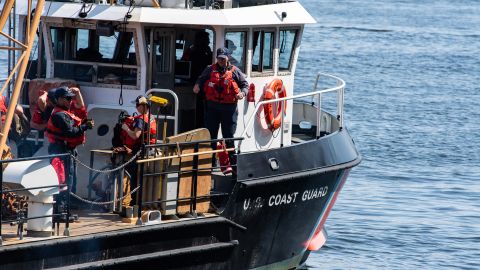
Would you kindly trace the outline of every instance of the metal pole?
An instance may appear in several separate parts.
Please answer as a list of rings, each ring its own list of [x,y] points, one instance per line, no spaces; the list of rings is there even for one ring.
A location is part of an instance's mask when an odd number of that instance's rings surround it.
[[[281,108],[280,112],[281,114],[281,121],[280,138],[281,142],[280,143],[280,147],[283,147],[283,143],[284,139],[283,140],[284,134],[284,109],[286,109],[286,101],[282,101],[280,104]],[[286,91],[285,89],[282,91]]]
[[[15,2],[15,0],[7,0],[4,5],[3,8],[0,18],[0,29],[1,31],[4,27],[9,17],[13,6]]]
[[[318,99],[317,100],[318,105],[317,112],[317,128],[316,135],[317,139],[320,138],[321,128],[321,118],[322,114],[321,111],[322,101],[321,94],[320,92],[317,96]]]
[[[137,220],[136,225],[143,225],[141,218],[142,213],[142,204],[143,184],[143,180],[144,168],[145,164],[141,164],[140,167],[140,172],[138,175],[138,166],[137,169],[137,174],[136,176],[138,180],[139,184],[139,188],[137,191],[137,204],[138,202]],[[145,158],[145,152],[146,152],[145,148],[145,144],[143,143],[141,147],[142,147],[142,159]]]
[[[91,195],[93,180],[93,171],[91,170],[89,170],[89,177],[88,194],[88,200],[91,200]],[[93,168],[94,158],[94,153],[92,150],[90,153],[90,168]]]
[[[66,206],[67,210],[65,228],[63,235],[66,236],[70,236],[69,228],[70,214],[70,191],[71,189],[70,182],[74,183],[73,182],[73,178],[71,182],[69,178],[76,173],[72,170],[74,160],[73,162],[73,157],[69,156],[65,157],[63,157],[65,162],[68,166],[68,169],[66,168],[65,167],[68,177],[65,178],[67,186],[67,191],[66,198],[67,202]]]
[[[191,200],[191,213],[196,219],[197,215],[196,209],[197,199],[197,189],[198,169],[198,155],[193,156],[193,168],[192,183],[191,196],[194,200]],[[199,145],[197,142],[194,146],[194,153],[198,153],[199,149]]]

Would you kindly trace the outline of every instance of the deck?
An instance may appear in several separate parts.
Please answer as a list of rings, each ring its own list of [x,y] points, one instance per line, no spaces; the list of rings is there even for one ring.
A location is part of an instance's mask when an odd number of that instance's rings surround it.
[[[127,223],[129,222],[122,222],[122,219],[119,215],[111,213],[102,213],[91,210],[75,210],[71,213],[79,216],[78,220],[74,222],[70,223],[69,229],[70,233],[70,237],[79,236],[112,231],[117,231],[136,227],[135,222]],[[26,229],[26,223],[24,226],[23,240],[20,240],[17,234],[17,225],[11,226],[7,224],[3,224],[2,229],[2,234],[3,246],[28,243],[31,242],[41,241],[68,237],[63,235],[65,224],[61,222],[59,229],[59,233],[57,236],[57,230],[55,231],[55,235],[51,237],[28,237]],[[195,218],[181,218],[177,220],[162,220],[161,224],[184,221],[193,219]],[[202,218],[216,217],[218,215],[211,213],[204,213]]]

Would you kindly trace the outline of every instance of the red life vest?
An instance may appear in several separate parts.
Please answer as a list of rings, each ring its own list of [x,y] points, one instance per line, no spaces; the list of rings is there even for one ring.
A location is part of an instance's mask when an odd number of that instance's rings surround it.
[[[126,131],[122,129],[120,133],[120,136],[123,144],[132,150],[135,145],[136,143],[136,140],[129,136],[127,132]],[[130,130],[133,130],[134,118],[135,117],[130,116],[126,118],[125,118],[123,122],[125,124],[129,127]]]
[[[2,123],[4,123],[6,118],[6,114],[8,109],[7,108],[6,101],[6,97],[4,96],[0,96],[0,109],[1,119]]]
[[[143,136],[146,144],[155,144],[156,140],[157,126],[154,117],[150,114],[150,119],[149,130],[144,132]],[[141,144],[141,139],[135,139],[128,135],[127,131],[122,130],[121,135],[123,144],[132,150]],[[149,115],[148,114],[139,115],[132,117],[128,117],[123,121],[132,131],[134,128],[134,123],[136,119],[142,119],[146,125],[148,123],[148,119]],[[150,139],[148,142],[148,132],[150,135]]]
[[[67,137],[63,135],[63,131],[54,125],[50,117],[47,124],[47,136],[50,143],[61,143],[65,142],[68,148],[73,149],[77,146],[85,143],[85,135],[84,133],[76,137]],[[74,127],[78,127],[81,125],[82,119],[78,117],[73,113],[69,111],[63,109],[59,107],[55,107],[52,113],[52,116],[57,113],[64,113],[68,115],[74,122]]]
[[[231,66],[231,69],[227,69],[223,75],[217,69],[216,64],[211,66],[212,69],[209,80],[205,82],[204,88],[206,100],[208,100],[220,103],[236,103],[237,101],[236,95],[239,93],[239,89],[238,84],[234,81],[233,76],[233,71],[235,70],[235,66]]]

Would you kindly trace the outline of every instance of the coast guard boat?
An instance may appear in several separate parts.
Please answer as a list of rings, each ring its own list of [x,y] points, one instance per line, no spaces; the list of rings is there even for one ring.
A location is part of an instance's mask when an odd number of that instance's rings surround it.
[[[86,132],[86,144],[77,147],[78,156],[61,156],[77,166],[76,176],[71,170],[68,175],[76,182],[76,193],[71,192],[72,186],[60,187],[50,166],[42,132],[34,131],[17,146],[21,158],[2,161],[2,193],[15,192],[28,196],[28,211],[22,208],[10,217],[1,216],[0,269],[131,269],[135,267],[162,269],[295,269],[304,264],[310,252],[318,250],[326,242],[325,222],[352,168],[360,163],[361,157],[344,125],[344,81],[332,75],[312,72],[313,89],[294,89],[294,76],[305,25],[316,22],[298,1],[244,0],[42,1],[4,1],[0,21],[4,40],[1,48],[8,50],[8,65],[2,68],[17,74],[4,79],[3,93],[10,96],[10,105],[2,132],[1,149],[5,149],[15,103],[23,104],[27,116],[35,109],[37,97],[45,90],[63,85],[80,87],[90,118],[95,119],[95,128]],[[207,57],[208,64],[215,62],[215,49],[226,46],[232,53],[231,62],[243,71],[250,85],[249,96],[238,102],[238,121],[235,138],[222,139],[221,134],[210,134],[201,126],[199,100],[192,90],[196,77],[207,64],[197,59]],[[133,158],[116,156],[111,150],[116,124],[127,114],[133,114],[136,108],[130,102],[141,94],[151,96],[151,115],[158,123],[157,144],[144,146]],[[136,206],[131,209],[122,207],[124,173],[122,167],[133,162],[139,167],[139,185],[128,192],[138,196]],[[235,174],[223,176],[220,166],[212,163],[212,155],[221,155],[231,151],[237,155]],[[51,195],[59,192],[59,188],[68,189],[67,205],[55,212]],[[199,37],[203,37],[205,49],[201,57],[192,56]],[[236,147],[211,149],[211,144],[233,139]],[[69,206],[72,201],[78,202],[74,210]],[[118,215],[121,211],[128,217],[121,219]]]

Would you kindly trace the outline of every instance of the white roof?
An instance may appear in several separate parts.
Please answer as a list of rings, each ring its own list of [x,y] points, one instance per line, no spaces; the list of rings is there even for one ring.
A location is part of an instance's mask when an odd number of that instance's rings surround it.
[[[307,24],[316,22],[312,16],[296,1],[287,3],[228,9],[211,10],[199,9],[174,9],[166,8],[136,7],[131,14],[130,22],[150,23],[154,24],[187,25],[207,25],[238,26],[289,25]],[[112,21],[122,21],[128,10],[128,6],[93,5],[85,19]],[[46,2],[43,14],[43,16],[58,18],[79,18],[78,14],[83,4],[77,3],[53,2]],[[17,14],[26,14],[27,8],[25,1],[18,1]],[[287,16],[282,20],[282,12],[286,12]]]

